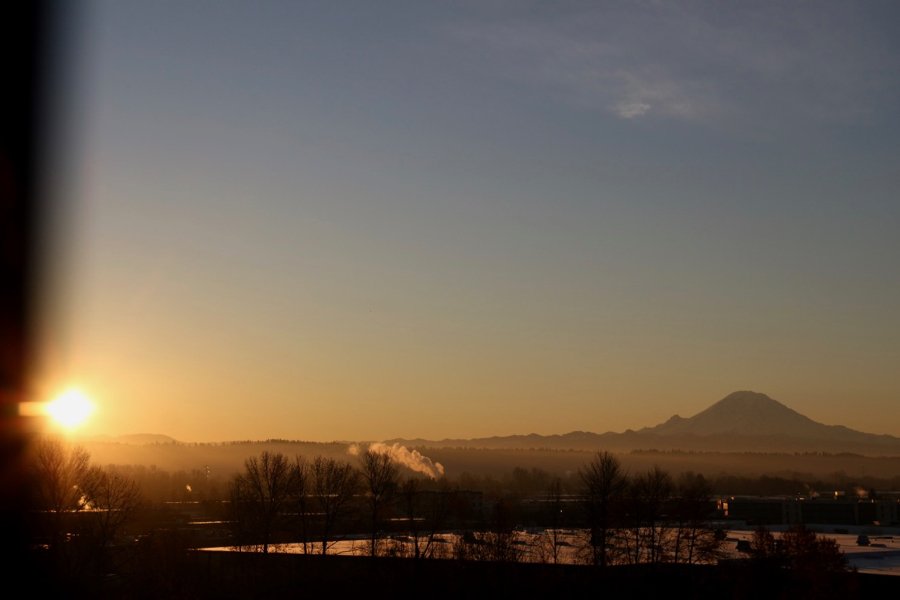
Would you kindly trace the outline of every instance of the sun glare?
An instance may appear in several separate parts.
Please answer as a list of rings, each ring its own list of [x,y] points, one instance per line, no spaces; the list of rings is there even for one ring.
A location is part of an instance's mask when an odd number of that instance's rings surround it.
[[[66,429],[74,429],[84,423],[94,410],[94,405],[84,393],[76,389],[70,389],[60,394],[46,406],[46,412],[56,423]]]

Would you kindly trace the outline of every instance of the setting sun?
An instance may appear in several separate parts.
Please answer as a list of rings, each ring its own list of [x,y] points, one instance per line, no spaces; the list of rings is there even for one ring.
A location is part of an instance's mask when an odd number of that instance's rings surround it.
[[[46,413],[59,425],[67,429],[74,429],[84,423],[95,409],[93,402],[82,392],[76,389],[71,389],[62,393],[46,406]]]

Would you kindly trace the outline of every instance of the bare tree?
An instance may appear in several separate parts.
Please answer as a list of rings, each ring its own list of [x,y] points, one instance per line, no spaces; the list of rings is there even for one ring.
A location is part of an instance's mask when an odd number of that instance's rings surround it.
[[[674,516],[677,526],[673,547],[673,562],[684,562],[691,564],[696,562],[707,563],[716,561],[721,547],[722,539],[709,525],[709,518],[712,512],[712,487],[702,475],[689,472],[681,474],[678,483],[678,497],[674,507]]]
[[[671,497],[673,485],[670,475],[658,467],[653,467],[650,471],[634,477],[628,490],[626,511],[629,524],[629,534],[626,538],[627,553],[626,557],[629,562],[637,564],[643,562],[655,563],[662,562],[667,558],[667,530],[665,516],[663,512],[665,505]]]
[[[754,558],[758,560],[772,560],[777,554],[777,550],[776,541],[772,533],[765,526],[761,525],[755,529],[750,543],[751,553]]]
[[[579,471],[591,535],[593,563],[602,566],[609,564],[611,546],[617,523],[617,511],[627,484],[627,478],[618,459],[610,452],[600,452],[586,465]]]
[[[639,479],[643,479],[641,487],[643,494],[642,499],[644,506],[647,560],[651,564],[663,562],[667,559],[667,516],[664,511],[666,506],[672,495],[674,486],[671,476],[656,465]]]
[[[135,481],[110,470],[104,470],[98,467],[92,467],[88,485],[85,490],[86,506],[92,513],[87,533],[96,552],[94,562],[101,567],[106,564],[108,556],[107,548],[114,543],[128,521],[132,518],[140,503],[140,491]]]
[[[629,483],[625,492],[625,505],[623,511],[623,521],[626,527],[623,529],[622,542],[624,550],[624,561],[634,564],[641,562],[643,543],[642,530],[644,526],[644,504],[643,499],[644,493],[643,489],[645,482],[642,476],[636,476]]]
[[[370,448],[360,455],[361,470],[363,481],[365,486],[372,527],[371,534],[370,556],[376,556],[380,522],[383,510],[396,490],[398,482],[398,467],[389,454],[373,452]]]
[[[66,514],[82,510],[86,505],[86,491],[90,486],[94,473],[90,468],[90,456],[83,448],[76,446],[68,446],[58,439],[47,437],[39,440],[35,446],[34,465],[37,482],[37,506],[44,511],[47,541],[52,551],[56,552],[64,539],[64,518]]]
[[[514,511],[516,507],[508,497],[498,498],[494,504],[490,521],[488,524],[487,531],[479,536],[482,543],[479,547],[482,551],[480,558],[497,562],[519,562],[522,558],[522,550],[519,545],[516,533],[514,529]]]
[[[321,531],[321,554],[326,554],[328,549],[330,537],[338,520],[347,504],[353,497],[359,486],[357,473],[350,464],[319,456],[315,460],[312,465],[312,477],[313,493],[322,513],[323,519]]]
[[[551,480],[546,493],[545,518],[548,526],[537,540],[537,549],[539,561],[558,565],[560,558],[560,547],[563,542],[560,529],[562,522],[563,505],[562,498],[562,481],[557,477]]]
[[[140,491],[135,481],[110,470],[104,470],[98,467],[93,467],[90,482],[86,491],[87,505],[101,515],[95,520],[96,526],[96,534],[103,544],[108,544],[114,540],[117,534],[139,506],[140,500]]]
[[[244,472],[234,477],[231,487],[232,509],[240,537],[261,544],[263,553],[267,553],[277,521],[291,497],[296,475],[295,470],[283,454],[264,451],[257,457],[248,458],[245,462]]]
[[[302,456],[297,455],[292,466],[294,473],[293,485],[291,491],[297,510],[297,522],[299,526],[300,539],[303,547],[303,554],[309,554],[309,496],[311,485],[310,481],[311,477],[311,467]]]
[[[496,562],[518,562],[523,559],[524,553],[510,519],[512,507],[508,499],[499,497],[494,504],[489,521],[484,524],[484,530],[477,532],[467,530],[455,540],[453,552],[456,559],[463,560],[487,561]]]
[[[403,505],[407,520],[407,525],[410,537],[413,543],[413,557],[416,559],[420,558],[419,533],[419,527],[417,519],[417,508],[419,492],[419,480],[409,476],[403,483],[401,487],[401,493],[403,501]]]
[[[422,489],[424,480],[410,477],[404,481],[402,488],[403,502],[410,534],[413,544],[413,558],[427,558],[434,557],[442,541],[437,534],[445,527],[451,512],[451,501],[453,493],[445,479],[439,480],[437,489]]]
[[[134,481],[115,472],[91,466],[89,454],[81,447],[68,445],[56,438],[44,438],[37,442],[34,452],[34,464],[37,486],[37,499],[52,559],[61,573],[70,576],[79,576],[91,569],[106,569],[107,550],[138,507],[140,496],[138,486]]]

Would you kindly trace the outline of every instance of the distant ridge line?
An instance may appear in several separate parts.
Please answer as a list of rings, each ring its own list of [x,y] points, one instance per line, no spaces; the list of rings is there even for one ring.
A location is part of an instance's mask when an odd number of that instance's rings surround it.
[[[420,438],[395,438],[381,441],[388,444],[398,443],[409,447],[430,448],[455,448],[497,450],[547,450],[673,451],[731,453],[737,452],[854,454],[864,456],[900,456],[900,438],[887,434],[874,434],[857,431],[841,425],[827,425],[817,422],[762,393],[744,390],[730,394],[689,418],[674,415],[663,423],[642,429],[600,433],[578,430],[563,434],[542,435],[535,433],[475,438],[446,438],[439,440]],[[272,438],[264,440],[238,440],[215,442],[183,442],[166,435],[142,433],[118,436],[94,436],[84,441],[137,446],[152,445],[296,444],[328,446],[346,446],[367,441],[339,441],[321,442]]]
[[[746,390],[731,393],[694,416],[686,418],[675,415],[663,423],[635,431],[596,433],[579,430],[564,434],[540,435],[535,433],[465,439],[426,440],[422,438],[408,439],[399,438],[385,441],[421,447],[455,447],[493,449],[588,449],[592,448],[624,451],[647,449],[725,452],[807,452],[846,453],[866,455],[900,455],[900,438],[891,435],[860,432],[841,425],[826,425],[815,421],[764,394]]]

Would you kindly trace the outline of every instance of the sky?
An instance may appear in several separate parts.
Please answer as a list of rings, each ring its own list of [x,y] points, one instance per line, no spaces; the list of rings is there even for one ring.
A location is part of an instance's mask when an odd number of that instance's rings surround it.
[[[54,168],[49,179],[57,200],[47,231],[48,267],[36,388],[44,395],[76,384],[98,403],[86,434],[163,433],[188,442],[247,439],[372,440],[639,429],[678,414],[689,417],[736,389],[763,392],[818,421],[900,436],[900,159],[900,10],[894,2],[371,2],[153,2],[90,0],[64,19]]]

